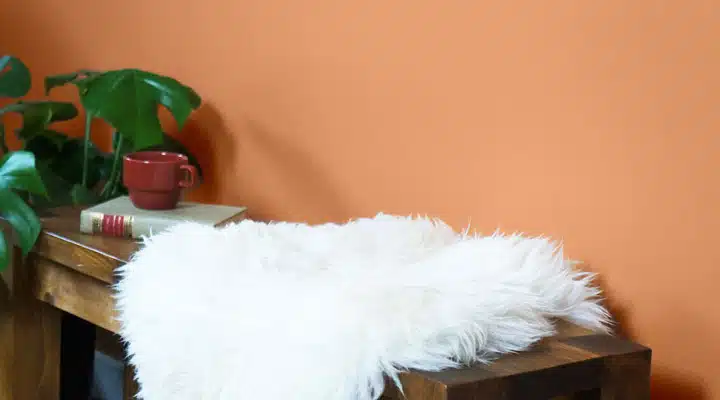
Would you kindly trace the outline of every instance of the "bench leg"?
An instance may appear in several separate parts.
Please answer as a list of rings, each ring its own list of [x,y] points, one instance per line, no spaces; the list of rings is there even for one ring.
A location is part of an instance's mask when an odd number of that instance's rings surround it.
[[[21,265],[18,252],[13,253],[14,264],[2,274],[4,279],[0,279],[0,400],[28,399],[47,400],[55,400],[59,399],[61,331],[61,312],[53,307],[35,299],[32,293],[32,269],[27,265]]]
[[[650,353],[635,353],[619,356],[609,357],[605,362],[607,374],[606,381],[601,388],[601,400],[650,400]]]

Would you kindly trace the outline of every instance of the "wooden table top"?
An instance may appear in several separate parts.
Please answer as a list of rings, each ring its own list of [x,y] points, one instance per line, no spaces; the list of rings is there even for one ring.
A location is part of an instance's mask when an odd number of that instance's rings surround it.
[[[54,209],[46,211],[40,215],[43,226],[43,230],[33,250],[34,253],[50,260],[64,265],[90,276],[108,283],[114,283],[114,269],[127,262],[131,256],[138,248],[138,241],[126,239],[84,234],[80,232],[79,225],[80,209],[68,207]]]

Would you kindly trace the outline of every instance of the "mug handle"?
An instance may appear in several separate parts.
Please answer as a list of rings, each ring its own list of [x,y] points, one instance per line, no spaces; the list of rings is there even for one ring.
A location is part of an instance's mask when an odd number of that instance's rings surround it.
[[[195,166],[188,164],[181,164],[180,167],[181,171],[185,171],[188,172],[184,174],[184,178],[179,182],[179,186],[183,188],[190,188],[196,185],[198,172]]]

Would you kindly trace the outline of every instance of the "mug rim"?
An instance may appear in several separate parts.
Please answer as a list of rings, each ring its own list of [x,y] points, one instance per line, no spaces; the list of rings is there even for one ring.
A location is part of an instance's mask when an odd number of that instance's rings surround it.
[[[189,160],[187,156],[181,153],[168,151],[138,151],[127,154],[123,157],[125,161],[131,162],[148,164],[152,163],[157,164],[172,164],[176,163],[180,161],[188,162]],[[140,158],[144,155],[156,155],[172,157],[164,160],[150,159],[146,159]]]

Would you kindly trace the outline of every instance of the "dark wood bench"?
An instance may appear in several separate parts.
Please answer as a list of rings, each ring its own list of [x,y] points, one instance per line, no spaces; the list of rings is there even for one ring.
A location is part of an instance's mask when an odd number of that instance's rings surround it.
[[[617,337],[595,333],[567,324],[560,324],[559,334],[542,342],[529,351],[505,356],[487,365],[479,365],[438,372],[413,371],[404,375],[402,380],[407,400],[541,400],[558,399],[607,400],[650,400],[650,377],[651,349]],[[404,398],[395,390],[390,390],[385,397],[389,399],[400,399]]]
[[[115,269],[124,263],[137,248],[134,242],[120,239],[83,235],[78,232],[78,210],[64,210],[44,218],[44,230],[33,252],[24,265],[18,265],[18,257],[10,282],[14,290],[0,293],[0,358],[0,399],[58,399],[61,389],[65,398],[81,398],[74,393],[86,393],[87,376],[91,371],[92,352],[97,344],[108,349],[119,326],[115,320],[111,286],[115,279]],[[544,341],[528,351],[503,357],[490,364],[438,372],[413,371],[402,376],[406,398],[410,400],[546,400],[561,396],[575,399],[636,400],[649,399],[649,385],[651,350],[620,338],[592,333],[574,326],[565,324],[560,326],[558,335]],[[125,399],[130,397],[136,389],[132,380],[132,371],[127,368]],[[390,385],[385,397],[391,399],[403,399],[402,395]],[[60,362],[62,357],[66,367],[61,375]]]

